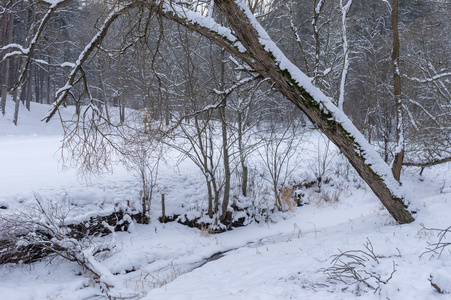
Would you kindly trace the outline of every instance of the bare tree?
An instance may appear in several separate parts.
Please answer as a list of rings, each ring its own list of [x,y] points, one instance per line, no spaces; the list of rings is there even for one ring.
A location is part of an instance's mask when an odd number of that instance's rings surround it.
[[[159,167],[162,161],[165,148],[158,134],[159,131],[156,127],[151,129],[154,134],[147,133],[149,122],[143,122],[142,130],[127,130],[122,131],[122,142],[120,151],[123,164],[129,169],[133,171],[141,186],[140,199],[142,208],[141,221],[142,224],[148,224],[150,221],[150,212],[152,201],[157,183]],[[153,122],[150,126],[158,127],[160,122]],[[138,118],[137,122],[142,121],[142,116],[134,116]]]
[[[282,196],[282,191],[286,192],[289,178],[293,171],[298,167],[302,152],[301,146],[303,133],[300,119],[291,116],[290,120],[281,125],[284,128],[278,128],[278,124],[270,123],[266,125],[269,125],[268,130],[262,132],[262,136],[259,138],[263,141],[257,151],[262,160],[264,167],[270,175],[262,177],[267,180],[270,184],[275,197],[275,201],[274,206],[279,210],[285,210],[284,203]]]

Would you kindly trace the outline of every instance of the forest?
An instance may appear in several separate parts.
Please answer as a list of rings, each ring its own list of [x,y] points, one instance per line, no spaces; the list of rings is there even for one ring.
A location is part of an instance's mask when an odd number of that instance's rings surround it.
[[[76,170],[72,177],[92,187],[106,174],[128,174],[131,188],[119,199],[98,190],[84,200],[80,191],[61,196],[34,187],[23,203],[5,181],[0,202],[0,261],[1,265],[32,264],[57,256],[90,273],[103,297],[121,300],[118,275],[141,272],[146,264],[141,262],[113,271],[114,244],[105,242],[105,236],[116,241],[116,234],[138,234],[145,241],[144,226],[154,226],[155,234],[169,223],[197,228],[206,238],[263,224],[284,224],[293,217],[297,221],[279,232],[288,236],[301,222],[314,223],[301,212],[315,213],[341,205],[340,215],[351,205],[349,218],[334,217],[337,224],[366,214],[387,233],[384,223],[395,227],[411,223],[400,243],[416,230],[416,236],[439,237],[439,241],[428,240],[426,253],[449,253],[446,235],[451,229],[438,211],[449,212],[451,149],[451,2],[447,0],[113,0],[4,0],[0,5],[0,97],[1,122],[0,136],[4,137],[5,180],[18,165],[7,164],[13,142],[10,137],[59,135],[59,143],[36,148],[36,152],[56,150],[60,168]],[[365,268],[382,258],[373,249],[384,237],[371,241],[367,235],[363,250],[340,251],[335,257],[330,266],[319,269],[331,280],[356,296],[373,292],[390,297],[396,288],[383,289],[399,269],[390,262],[397,254],[389,254],[384,276]],[[451,276],[438,270],[426,281],[436,294],[451,293]],[[176,267],[167,264],[163,278],[157,277],[159,287],[201,267]],[[237,244],[208,249],[203,258],[228,253],[255,241],[250,238]],[[319,279],[315,284],[303,282],[324,299],[332,289]],[[442,196],[441,208],[429,207],[423,199]],[[130,294],[137,299],[147,296],[150,288]],[[276,244],[273,232],[259,237]],[[435,219],[437,224],[425,225],[424,220]],[[175,296],[184,287],[183,283],[174,289]],[[363,203],[350,205],[356,198],[364,199]],[[376,204],[385,214],[372,212]],[[128,188],[118,184],[119,195]],[[40,171],[30,165],[31,174]],[[366,267],[359,273],[357,265]],[[413,263],[409,255],[404,260]]]

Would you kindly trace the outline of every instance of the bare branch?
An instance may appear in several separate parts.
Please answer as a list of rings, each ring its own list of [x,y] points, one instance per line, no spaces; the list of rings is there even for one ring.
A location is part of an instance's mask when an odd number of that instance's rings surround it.
[[[449,162],[451,162],[451,157],[445,157],[447,158],[438,159],[427,162],[403,162],[403,165],[406,166],[420,167],[422,168],[429,167],[437,165],[442,164]]]
[[[428,78],[424,78],[410,77],[404,74],[402,76],[410,80],[420,83],[428,83],[436,81],[444,78],[451,77],[451,72],[446,72],[444,73],[438,74],[432,77]]]
[[[57,98],[53,105],[53,107],[43,120],[44,120],[48,123],[58,110],[61,105],[63,104],[76,80],[77,75],[81,68],[83,64],[88,58],[94,49],[102,42],[108,31],[110,27],[114,22],[117,18],[126,12],[138,6],[139,2],[135,1],[124,6],[114,9],[110,14],[105,20],[102,26],[96,35],[92,38],[90,42],[84,49],[77,60],[74,66],[64,87],[56,93]]]

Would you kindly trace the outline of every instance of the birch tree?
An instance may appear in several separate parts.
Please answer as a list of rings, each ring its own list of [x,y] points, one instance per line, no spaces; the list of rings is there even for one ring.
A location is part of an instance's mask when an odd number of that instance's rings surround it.
[[[347,34],[347,18],[349,10],[352,4],[353,0],[349,0],[344,4],[343,0],[340,0],[340,7],[342,18],[341,17],[342,25],[342,29],[343,51],[343,67],[340,82],[340,86],[338,104],[338,106],[342,111],[345,98],[345,86],[347,75],[349,68],[349,48]]]

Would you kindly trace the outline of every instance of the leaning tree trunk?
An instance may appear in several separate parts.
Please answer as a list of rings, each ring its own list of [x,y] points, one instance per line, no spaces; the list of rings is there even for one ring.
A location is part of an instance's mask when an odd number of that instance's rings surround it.
[[[262,29],[256,26],[255,20],[251,20],[244,10],[234,0],[218,0],[214,2],[224,14],[238,39],[246,49],[252,59],[246,60],[255,70],[265,78],[270,78],[276,89],[303,111],[314,124],[336,145],[378,197],[383,204],[398,223],[409,223],[414,220],[400,197],[393,194],[384,181],[366,160],[361,147],[355,139],[353,133],[348,132],[333,116],[322,108],[315,96],[308,92],[302,84],[293,79],[296,74],[291,74],[290,70],[282,69],[279,62],[275,61],[278,53],[274,54],[266,50],[262,44],[261,32],[256,31]],[[279,49],[270,49],[274,52]]]

